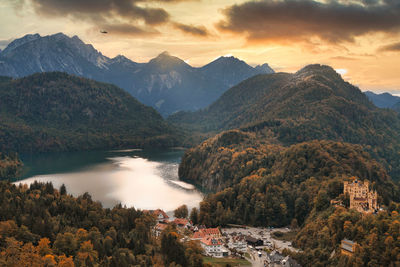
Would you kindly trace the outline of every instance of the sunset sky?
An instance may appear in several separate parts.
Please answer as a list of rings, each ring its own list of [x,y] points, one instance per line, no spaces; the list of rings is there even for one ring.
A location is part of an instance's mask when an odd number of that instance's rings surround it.
[[[0,0],[0,48],[4,48],[10,41],[30,33],[45,35],[61,32],[71,36],[78,35],[85,43],[90,43],[105,55],[111,57],[121,54],[137,62],[145,62],[166,50],[194,66],[201,66],[222,55],[232,55],[241,59],[252,65],[267,63],[277,71],[293,72],[310,63],[328,64],[341,72],[345,79],[365,90],[384,91],[400,94],[400,0],[271,0],[257,1],[239,0],[235,1],[223,0],[32,0]],[[107,30],[109,34],[101,34],[99,30]]]

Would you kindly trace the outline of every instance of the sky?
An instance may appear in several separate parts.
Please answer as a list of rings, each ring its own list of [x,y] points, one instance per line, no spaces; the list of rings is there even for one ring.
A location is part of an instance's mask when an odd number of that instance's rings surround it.
[[[78,35],[84,42],[91,44],[106,56],[113,57],[121,54],[136,62],[146,62],[165,51],[182,59],[193,66],[202,66],[221,56],[232,55],[245,61],[251,65],[267,63],[277,71],[294,72],[306,65],[317,63],[331,65],[348,81],[366,91],[400,93],[400,0],[394,0],[211,0],[0,0],[0,48],[4,48],[10,41],[28,34],[37,33],[47,35],[62,32],[70,36]],[[101,34],[102,29],[109,33]]]

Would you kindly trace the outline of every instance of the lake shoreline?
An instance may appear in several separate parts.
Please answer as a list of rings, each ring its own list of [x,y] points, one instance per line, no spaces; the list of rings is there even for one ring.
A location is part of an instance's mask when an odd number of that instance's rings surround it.
[[[28,162],[25,154],[24,158],[26,163],[23,177],[12,182],[16,184],[24,183],[31,184],[36,180],[40,182],[52,182],[55,188],[59,188],[64,183],[71,195],[78,196],[88,192],[95,201],[100,201],[104,207],[111,208],[120,203],[129,207],[134,207],[138,209],[154,209],[161,208],[168,212],[185,203],[189,207],[198,207],[204,196],[195,186],[179,179],[178,174],[178,169],[183,150],[172,149],[164,150],[152,150],[125,149],[115,151],[63,152],[29,155]]]

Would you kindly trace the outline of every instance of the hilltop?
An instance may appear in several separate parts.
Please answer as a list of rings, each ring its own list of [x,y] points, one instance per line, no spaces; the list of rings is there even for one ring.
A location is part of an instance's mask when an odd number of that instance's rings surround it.
[[[142,104],[123,90],[113,85],[98,82],[62,73],[55,72],[36,74],[20,79],[0,78],[0,104],[1,108],[0,127],[0,142],[2,151],[10,151],[26,152],[97,149],[117,147],[144,147],[148,146],[157,147],[173,146],[177,144],[174,128],[168,125],[157,111]]]
[[[392,178],[399,179],[399,158],[397,152],[400,145],[400,120],[396,112],[377,108],[368,99],[358,88],[345,81],[331,67],[318,65],[310,65],[293,74],[283,73],[260,75],[250,78],[231,88],[209,107],[196,112],[182,112],[169,117],[169,121],[186,129],[193,132],[219,132],[230,129],[240,129],[245,132],[256,132],[259,138],[274,143],[285,145],[289,145],[312,140],[331,140],[363,145],[373,156],[381,161],[386,167],[390,165]]]

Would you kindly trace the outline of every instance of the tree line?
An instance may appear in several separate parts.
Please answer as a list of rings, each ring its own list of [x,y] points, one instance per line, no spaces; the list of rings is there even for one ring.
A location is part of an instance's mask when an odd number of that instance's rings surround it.
[[[111,209],[103,208],[100,203],[93,201],[88,193],[78,197],[74,197],[68,194],[65,185],[56,190],[51,183],[41,183],[35,182],[30,185],[15,185],[4,181],[0,183],[0,264],[6,266],[156,266],[203,266],[201,254],[202,250],[198,243],[182,242],[179,232],[172,225],[165,230],[160,239],[155,239],[150,231],[155,224],[155,219],[152,215],[133,208],[128,208],[118,205]]]

